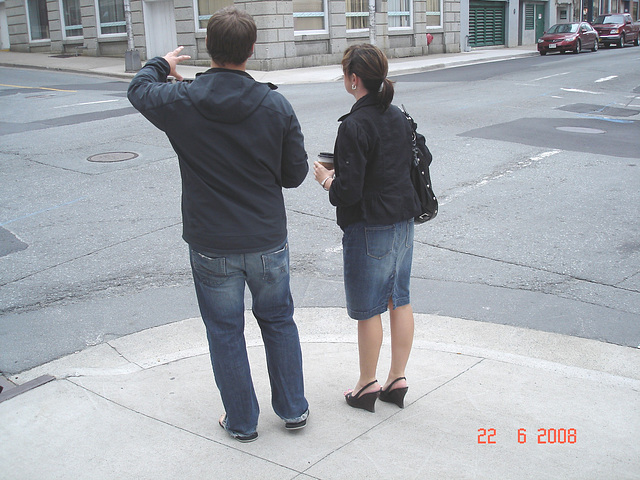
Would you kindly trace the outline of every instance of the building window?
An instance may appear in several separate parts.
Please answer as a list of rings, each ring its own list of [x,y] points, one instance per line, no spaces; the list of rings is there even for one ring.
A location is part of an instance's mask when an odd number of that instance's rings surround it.
[[[118,34],[126,34],[126,25],[124,11],[124,0],[97,0],[98,4],[99,18],[99,30],[101,35]]]
[[[389,27],[390,29],[397,28],[410,28],[412,15],[411,12],[411,7],[412,3],[411,0],[389,0],[388,5],[388,13]]]
[[[47,40],[50,38],[46,0],[27,0],[27,7],[29,27],[30,37],[31,41],[42,40]]]
[[[326,24],[326,15],[325,0],[293,0],[294,34],[324,33],[327,31]]]
[[[209,19],[215,12],[223,8],[234,5],[233,0],[197,0],[198,24],[198,29],[202,30],[206,30]]]
[[[359,30],[367,30],[369,27],[369,4],[368,0],[346,0],[346,27],[348,31]]]
[[[72,37],[79,37],[83,36],[81,13],[79,0],[61,0],[61,6],[63,25],[63,34],[65,38]]]
[[[441,0],[427,0],[426,23],[427,28],[432,27],[442,27],[442,17],[441,13],[442,11]]]

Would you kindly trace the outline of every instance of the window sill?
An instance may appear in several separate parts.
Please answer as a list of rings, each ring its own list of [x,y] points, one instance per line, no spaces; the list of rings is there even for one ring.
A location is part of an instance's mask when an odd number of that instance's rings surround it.
[[[307,41],[312,40],[310,41],[321,40],[326,40],[330,39],[329,33],[325,31],[310,31],[304,33],[294,32],[294,41]]]
[[[411,27],[400,27],[396,28],[389,28],[387,33],[391,36],[396,35],[411,35],[415,33],[413,28]]]
[[[99,35],[97,40],[100,42],[108,43],[109,42],[116,42],[127,41],[127,37],[125,32],[121,34],[109,34]]]

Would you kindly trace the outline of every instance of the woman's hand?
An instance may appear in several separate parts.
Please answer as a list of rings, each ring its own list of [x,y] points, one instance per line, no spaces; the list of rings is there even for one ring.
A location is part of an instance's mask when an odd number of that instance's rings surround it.
[[[173,51],[167,53],[163,58],[169,63],[171,71],[170,71],[169,75],[175,78],[180,81],[182,81],[184,77],[177,73],[176,68],[177,64],[183,61],[192,58],[188,55],[178,55],[184,48],[183,46],[179,46],[178,48]]]
[[[317,161],[314,161],[314,176],[316,181],[323,187],[328,190],[329,187],[335,172],[335,170],[328,170]],[[323,186],[323,182],[326,181],[326,182]]]

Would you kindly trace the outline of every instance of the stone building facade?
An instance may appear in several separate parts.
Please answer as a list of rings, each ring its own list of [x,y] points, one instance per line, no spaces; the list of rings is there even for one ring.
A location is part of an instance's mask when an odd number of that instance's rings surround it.
[[[195,64],[208,64],[209,59],[205,46],[206,23],[211,13],[226,5],[233,5],[250,13],[258,25],[258,36],[254,56],[249,60],[248,69],[269,70],[333,64],[339,63],[345,48],[350,44],[370,41],[368,0],[104,0],[4,0],[11,50],[22,52],[44,52],[54,54],[105,56],[124,56],[131,42],[143,61],[183,45]],[[460,0],[375,0],[375,42],[390,58],[454,52],[460,52]],[[126,6],[130,4],[131,22],[128,29],[126,20]],[[428,46],[427,33],[431,40]]]

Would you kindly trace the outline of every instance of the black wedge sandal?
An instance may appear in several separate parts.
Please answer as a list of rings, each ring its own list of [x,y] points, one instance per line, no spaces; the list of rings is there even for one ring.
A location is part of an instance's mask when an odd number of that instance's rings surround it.
[[[363,409],[373,413],[375,412],[375,403],[378,398],[380,394],[381,390],[376,391],[362,394],[362,392],[377,382],[377,379],[360,389],[356,395],[354,396],[352,392],[345,394],[346,401],[351,407]]]
[[[392,382],[385,390],[381,390],[379,396],[380,400],[389,403],[395,403],[399,408],[404,408],[404,398],[408,390],[408,387],[404,387],[400,388],[392,389],[392,386],[397,382],[401,380],[406,380],[406,377],[399,377]]]

